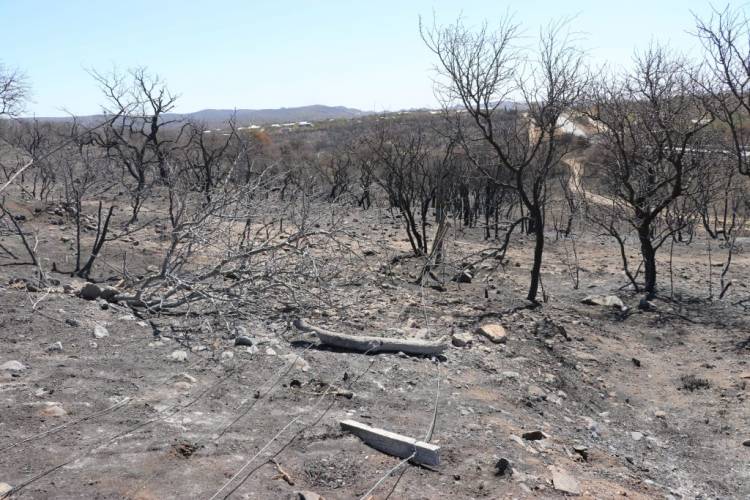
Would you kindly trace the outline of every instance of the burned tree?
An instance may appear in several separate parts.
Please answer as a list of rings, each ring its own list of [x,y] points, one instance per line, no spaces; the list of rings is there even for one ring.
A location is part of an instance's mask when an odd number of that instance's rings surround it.
[[[165,119],[165,115],[174,108],[177,96],[171,94],[164,83],[157,76],[151,76],[143,67],[129,71],[126,75],[114,72],[109,75],[103,75],[95,72],[91,73],[99,84],[107,102],[104,108],[105,116],[113,116],[108,125],[97,133],[96,139],[98,144],[105,149],[110,157],[120,163],[126,177],[131,176],[133,182],[125,183],[131,193],[131,202],[132,212],[130,223],[137,221],[140,210],[148,195],[148,190],[153,180],[154,172],[158,172],[160,178],[165,179],[165,160],[174,141],[161,131],[177,120]]]
[[[667,210],[677,201],[700,188],[709,155],[707,151],[710,145],[707,127],[712,123],[712,116],[704,105],[696,82],[694,69],[684,60],[671,54],[663,47],[654,47],[635,57],[633,70],[596,84],[592,88],[589,115],[599,126],[598,143],[600,163],[606,180],[605,186],[613,204],[609,207],[612,217],[625,221],[636,232],[640,247],[645,279],[644,289],[649,299],[655,295],[657,283],[656,254],[659,248],[677,228],[665,219]],[[620,244],[625,268],[628,273],[626,253],[623,247],[625,236],[611,224],[610,232]]]
[[[527,211],[535,238],[534,256],[527,299],[536,303],[539,288],[544,244],[545,214],[548,175],[568,151],[567,143],[560,140],[560,123],[565,114],[577,101],[583,89],[582,53],[576,49],[563,24],[552,25],[541,33],[537,50],[518,47],[521,35],[519,26],[506,17],[495,31],[491,31],[485,23],[477,32],[468,28],[460,21],[445,27],[421,28],[423,40],[438,58],[437,71],[442,78],[437,89],[447,110],[458,104],[467,113],[452,114],[463,139],[464,148],[476,168],[498,186],[515,190]],[[481,161],[474,151],[478,143],[488,146],[493,155],[490,162]],[[508,175],[509,182],[497,175],[498,170]],[[520,104],[508,103],[512,100],[521,100]],[[535,62],[524,65],[524,59]]]

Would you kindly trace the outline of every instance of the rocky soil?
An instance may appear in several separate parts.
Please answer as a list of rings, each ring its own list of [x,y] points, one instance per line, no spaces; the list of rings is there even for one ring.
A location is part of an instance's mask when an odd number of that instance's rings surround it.
[[[581,287],[573,289],[567,243],[550,238],[543,278],[547,303],[532,309],[523,301],[531,244],[522,238],[513,242],[505,268],[494,262],[480,265],[465,282],[448,282],[444,291],[413,285],[418,263],[408,259],[384,266],[407,247],[396,220],[382,232],[372,231],[383,214],[356,212],[348,223],[359,228],[366,271],[336,293],[348,299],[346,307],[299,309],[257,308],[243,317],[136,317],[130,310],[84,291],[84,283],[58,274],[59,286],[38,290],[19,279],[32,273],[31,267],[0,266],[0,488],[20,498],[278,498],[360,498],[402,460],[380,453],[339,428],[340,420],[351,419],[440,445],[441,464],[435,468],[405,463],[374,488],[373,498],[633,498],[748,498],[750,494],[750,346],[750,322],[745,308],[750,274],[748,253],[736,253],[732,266],[733,289],[724,300],[708,300],[708,264],[703,243],[674,248],[674,294],[664,274],[661,296],[648,305],[626,290],[615,249],[607,240],[584,234],[577,238]],[[318,326],[346,333],[426,339],[452,338],[451,347],[439,358],[386,354],[361,354],[328,348],[290,324],[299,316]],[[59,261],[65,249],[44,211],[31,223],[42,230],[46,258]],[[468,253],[482,247],[480,228],[454,233],[450,253]],[[138,241],[142,251],[129,242],[118,242],[103,259],[115,264],[124,244],[148,266],[153,235]],[[2,238],[3,245],[21,251],[14,239]]]

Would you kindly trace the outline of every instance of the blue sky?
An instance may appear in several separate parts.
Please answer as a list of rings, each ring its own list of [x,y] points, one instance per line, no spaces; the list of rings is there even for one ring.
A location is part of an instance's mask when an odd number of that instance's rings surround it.
[[[431,81],[432,55],[424,46],[418,33],[418,15],[431,19],[434,11],[439,21],[449,23],[461,13],[468,23],[491,22],[510,10],[530,36],[550,20],[576,15],[573,28],[586,36],[585,45],[595,65],[606,60],[618,64],[628,63],[635,47],[646,47],[652,39],[667,42],[679,50],[690,51],[695,42],[687,32],[693,26],[691,10],[700,14],[710,12],[709,2],[686,0],[567,0],[483,1],[419,0],[237,1],[209,0],[201,2],[190,0],[67,1],[1,0],[0,62],[24,70],[34,90],[27,112],[42,116],[62,115],[65,109],[80,115],[98,112],[102,99],[87,69],[107,70],[143,66],[160,75],[179,96],[177,111],[186,112],[207,108],[263,108],[315,104],[342,105],[371,110],[388,110],[435,105]]]

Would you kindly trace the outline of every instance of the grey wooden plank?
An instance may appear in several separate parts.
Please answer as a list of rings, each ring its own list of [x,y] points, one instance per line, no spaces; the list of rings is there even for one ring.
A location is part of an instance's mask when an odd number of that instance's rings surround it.
[[[412,458],[414,462],[432,466],[439,466],[439,446],[417,440],[413,438],[370,426],[353,420],[344,420],[339,423],[343,429],[357,436],[371,447],[390,455],[402,458],[410,457],[416,450],[416,455]]]

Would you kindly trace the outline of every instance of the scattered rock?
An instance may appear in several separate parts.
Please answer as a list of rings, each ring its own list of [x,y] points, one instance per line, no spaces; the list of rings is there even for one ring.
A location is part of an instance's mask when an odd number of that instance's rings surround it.
[[[109,332],[108,331],[104,326],[97,324],[96,324],[94,328],[93,335],[95,338],[100,339],[109,336]]]
[[[295,354],[288,354],[280,356],[280,358],[286,361],[294,363],[294,367],[304,372],[308,371],[310,367],[309,363],[303,358]]]
[[[635,358],[631,358],[632,363],[637,367],[641,367],[641,361],[639,359]]]
[[[0,366],[0,370],[8,371],[13,372],[18,372],[26,370],[27,368],[25,365],[16,360],[12,360],[4,363]]]
[[[509,477],[512,473],[512,469],[511,464],[509,460],[505,458],[500,458],[495,465],[495,476],[504,476],[507,474]]]
[[[235,338],[235,346],[251,346],[255,344],[255,340],[250,337],[243,335],[241,335]]]
[[[534,401],[539,401],[546,400],[547,396],[546,392],[538,386],[533,384],[528,386],[527,390],[527,394],[530,399]]]
[[[635,441],[639,441],[644,437],[643,433],[635,431],[630,433],[631,438]]]
[[[180,382],[178,381],[186,382],[192,384],[196,383],[197,381],[198,380],[194,377],[186,373],[181,373],[172,377],[174,381]]]
[[[175,350],[169,356],[172,361],[179,362],[186,362],[188,358],[188,355],[186,351],[182,350]]]
[[[49,402],[45,404],[45,406],[39,413],[40,416],[51,417],[59,417],[67,415],[67,411],[62,407],[60,403],[54,402]]]
[[[505,343],[507,340],[507,334],[505,329],[502,325],[496,324],[488,324],[482,326],[478,328],[477,333],[487,338],[494,343]]]
[[[545,435],[542,431],[538,430],[534,430],[534,431],[527,432],[522,434],[522,438],[526,440],[531,440],[533,441],[545,439]]]
[[[666,418],[666,414],[664,411],[658,410],[654,412],[654,416],[657,418],[665,419]]]
[[[547,338],[551,338],[557,335],[559,335],[569,341],[572,340],[564,327],[550,319],[546,317],[534,323],[534,335],[541,336]]]
[[[750,447],[750,439],[743,441],[743,446],[748,447]]]
[[[265,354],[270,356],[274,356],[277,354],[275,350],[270,347],[267,347],[265,351]]]
[[[520,374],[518,372],[512,371],[504,371],[503,373],[502,371],[502,376],[507,379],[514,379],[516,380],[520,378]]]
[[[94,300],[100,297],[102,292],[101,288],[97,285],[93,283],[87,283],[80,289],[80,297],[86,300]]]
[[[61,352],[63,351],[63,347],[61,342],[59,341],[48,346],[47,349],[48,352]]]
[[[620,298],[616,296],[612,295],[606,296],[595,295],[591,295],[584,298],[581,302],[588,305],[599,305],[601,306],[617,308],[622,311],[626,311],[628,308]]]
[[[13,487],[7,483],[3,482],[0,482],[0,495],[2,495],[9,492],[13,489]]]
[[[67,318],[65,321],[66,324],[72,327],[79,327],[80,325],[80,323],[75,319],[71,318]]]
[[[566,470],[556,466],[550,466],[550,470],[552,474],[552,480],[554,488],[559,491],[573,495],[581,495],[581,489],[578,481],[571,476]]]
[[[221,360],[224,361],[230,360],[233,359],[234,355],[234,353],[230,351],[223,351],[221,355]]]
[[[109,302],[117,302],[113,299],[121,292],[117,288],[110,286],[105,286],[101,291],[99,297]]]
[[[454,333],[452,336],[452,344],[456,347],[465,347],[471,345],[473,341],[471,334],[467,332],[461,333]]]
[[[573,447],[573,451],[581,457],[584,461],[588,461],[588,449],[586,446],[582,445],[574,445]]]

